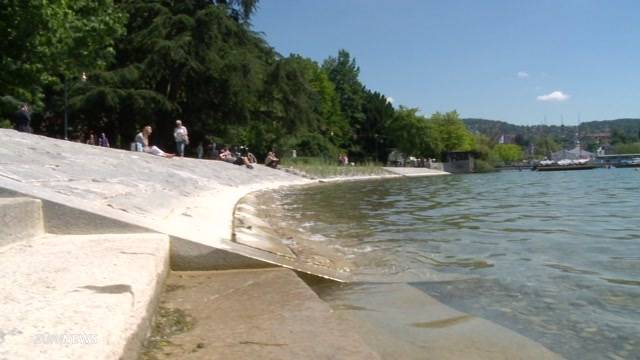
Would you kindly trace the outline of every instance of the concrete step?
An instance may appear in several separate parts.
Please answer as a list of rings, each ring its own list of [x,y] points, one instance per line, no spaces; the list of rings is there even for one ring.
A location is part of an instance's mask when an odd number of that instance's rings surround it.
[[[253,270],[237,270],[206,272],[172,272],[167,279],[165,292],[162,296],[156,325],[143,359],[351,359],[379,359],[378,355],[370,349],[349,325],[337,319],[328,305],[324,302],[291,270],[280,268]]]
[[[42,209],[42,204],[40,200],[28,198],[0,198],[0,247],[8,244],[42,235],[44,231]]]
[[[142,342],[147,335],[159,292],[168,270],[169,250],[169,238],[164,234],[114,234],[108,235],[47,235],[11,244],[0,248],[0,288],[2,292],[0,299],[0,359],[136,359]]]

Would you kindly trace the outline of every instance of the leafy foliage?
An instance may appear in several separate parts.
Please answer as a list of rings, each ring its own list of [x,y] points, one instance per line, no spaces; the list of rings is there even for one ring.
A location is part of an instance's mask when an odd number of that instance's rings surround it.
[[[614,152],[617,154],[640,154],[640,142],[636,142],[634,143],[625,143],[614,145]]]
[[[248,145],[259,158],[273,148],[282,153],[295,149],[299,155],[321,157],[332,163],[340,152],[348,152],[350,159],[357,161],[383,161],[395,146],[409,155],[441,158],[444,152],[471,150],[475,141],[455,112],[437,113],[429,118],[418,115],[418,110],[401,107],[397,111],[384,94],[366,88],[359,79],[360,69],[350,52],[343,50],[319,63],[299,55],[281,56],[251,27],[250,19],[257,7],[258,0],[127,0],[71,1],[1,0],[0,20],[0,117],[7,118],[21,101],[36,104],[35,131],[57,137],[63,132],[62,117],[66,110],[70,111],[69,123],[73,139],[92,132],[105,132],[116,146],[125,147],[144,124],[154,126],[152,142],[165,147],[172,145],[172,129],[175,119],[182,119],[189,128],[192,144],[214,142],[229,145]],[[78,81],[81,73],[86,73],[88,81]]]
[[[104,68],[113,56],[115,39],[122,33],[126,15],[109,0],[94,1],[84,0],[69,1],[3,0],[1,4],[0,21],[0,60],[0,95],[10,95],[25,102],[29,102],[38,106],[43,106],[43,89],[48,83],[59,81],[90,69]]]
[[[517,145],[513,144],[497,144],[493,150],[498,158],[504,163],[508,164],[522,160],[524,155],[521,147]]]

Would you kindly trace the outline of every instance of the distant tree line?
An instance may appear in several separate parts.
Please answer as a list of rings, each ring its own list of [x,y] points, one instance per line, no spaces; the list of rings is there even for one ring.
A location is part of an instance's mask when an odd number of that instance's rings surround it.
[[[502,121],[470,118],[463,120],[465,124],[473,133],[482,135],[494,142],[502,135],[514,135],[515,144],[524,149],[532,149],[534,153],[528,155],[537,158],[542,158],[563,148],[570,149],[576,145],[576,139],[579,139],[582,148],[594,153],[600,146],[608,146],[608,152],[621,154],[626,153],[640,153],[640,119],[622,119],[585,122],[576,126],[554,125],[535,125],[531,126],[510,124]],[[602,140],[601,136],[605,134],[609,135],[608,140]]]
[[[192,143],[247,145],[259,156],[274,148],[282,152],[296,148],[298,155],[336,157],[341,152],[348,152],[353,160],[384,161],[391,150],[397,148],[409,155],[442,159],[447,151],[465,151],[475,149],[475,140],[455,112],[437,113],[429,117],[421,116],[416,109],[393,106],[384,94],[367,88],[359,79],[360,70],[354,58],[345,49],[319,63],[300,55],[281,56],[250,26],[250,19],[257,6],[257,0],[186,0],[182,1],[86,0],[66,1],[4,0],[0,14],[0,117],[4,126],[19,103],[28,102],[35,110],[31,124],[37,133],[58,137],[64,133],[65,88],[68,92],[69,130],[72,138],[80,138],[91,132],[105,132],[115,146],[126,147],[142,126],[149,124],[155,128],[153,142],[170,147],[174,120],[181,119],[189,127]]]

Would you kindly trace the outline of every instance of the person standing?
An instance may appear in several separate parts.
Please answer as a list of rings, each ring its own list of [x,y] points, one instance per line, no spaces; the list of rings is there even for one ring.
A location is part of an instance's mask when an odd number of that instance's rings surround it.
[[[199,142],[198,146],[196,147],[196,151],[198,159],[202,159],[203,157],[204,151],[204,147],[202,142]]]
[[[26,103],[21,105],[20,109],[16,112],[15,117],[15,130],[21,132],[32,133],[33,131],[30,125],[31,118],[31,114],[30,114],[28,105]]]
[[[176,147],[177,155],[184,158],[184,152],[186,145],[188,145],[189,141],[187,128],[182,125],[182,120],[176,120],[176,126],[174,130],[174,138],[176,143]]]

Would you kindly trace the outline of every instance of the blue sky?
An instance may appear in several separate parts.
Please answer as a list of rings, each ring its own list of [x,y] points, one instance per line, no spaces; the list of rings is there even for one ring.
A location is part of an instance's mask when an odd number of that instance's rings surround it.
[[[252,17],[253,30],[263,32],[267,41],[281,54],[297,53],[320,62],[328,56],[335,56],[340,48],[348,50],[360,66],[360,80],[370,89],[376,90],[393,99],[394,104],[420,108],[424,114],[440,111],[456,110],[464,117],[477,117],[502,120],[518,124],[539,124],[544,123],[574,125],[578,120],[587,121],[640,116],[640,0],[538,0],[534,1],[510,0],[260,0],[258,12]]]

